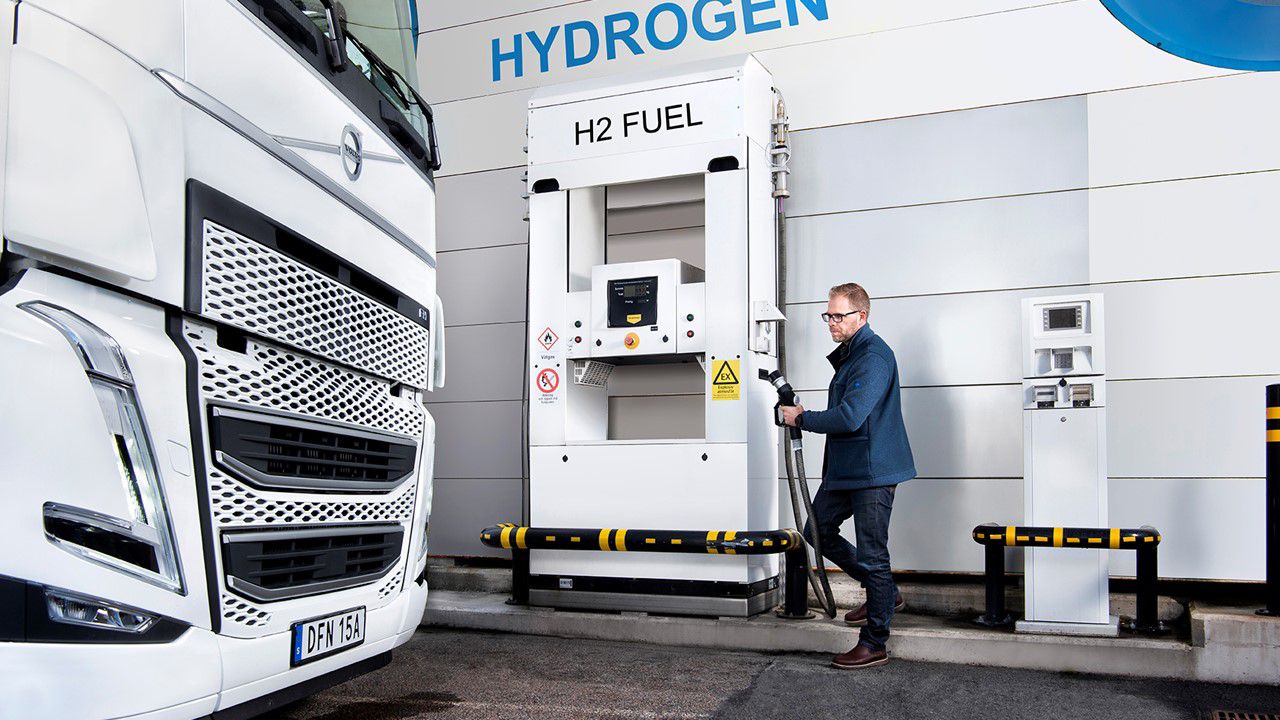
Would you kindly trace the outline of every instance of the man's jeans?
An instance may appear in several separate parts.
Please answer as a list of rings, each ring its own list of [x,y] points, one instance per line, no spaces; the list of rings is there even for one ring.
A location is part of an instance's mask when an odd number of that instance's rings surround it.
[[[829,490],[823,483],[813,500],[813,516],[809,523],[816,521],[824,556],[867,589],[867,624],[861,629],[859,643],[875,651],[884,650],[889,634],[897,589],[891,574],[888,547],[888,530],[896,486],[876,487],[852,490]],[[857,546],[852,545],[840,535],[840,525],[852,516],[855,523]],[[809,525],[805,524],[805,538],[809,537]]]

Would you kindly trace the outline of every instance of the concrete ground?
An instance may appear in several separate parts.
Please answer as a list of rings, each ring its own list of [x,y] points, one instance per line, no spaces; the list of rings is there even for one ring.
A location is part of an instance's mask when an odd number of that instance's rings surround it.
[[[1096,720],[1123,718],[1199,720],[1215,710],[1280,714],[1280,687],[1234,685],[1112,677],[894,660],[884,667],[855,671],[830,669],[827,656],[807,653],[773,654],[436,629],[426,629],[396,653],[391,665],[267,716],[270,720],[373,720],[515,718],[597,719],[602,718],[792,718],[963,719]]]

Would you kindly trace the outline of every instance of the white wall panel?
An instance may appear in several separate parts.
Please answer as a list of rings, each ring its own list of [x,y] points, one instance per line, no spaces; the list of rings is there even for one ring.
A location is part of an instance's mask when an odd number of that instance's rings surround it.
[[[984,565],[984,548],[972,540],[971,534],[974,526],[987,522],[1005,523],[1020,522],[1023,509],[1022,479],[995,479],[941,480],[917,479],[899,485],[891,517],[889,537],[890,555],[893,569],[948,572],[982,572]],[[1023,559],[1014,552],[1007,559],[1007,570],[1020,573]],[[844,529],[846,537],[853,538],[854,527],[851,521]]]
[[[1265,482],[1257,479],[1133,479],[1110,481],[1109,503],[1111,524],[1124,527],[1151,525],[1161,531],[1162,539],[1158,552],[1159,576],[1166,578],[1195,578],[1229,580],[1261,580],[1265,578]],[[1117,552],[1111,555],[1110,564],[1112,575],[1134,576],[1134,553]]]
[[[482,402],[432,403],[427,407],[437,422],[435,475],[441,477],[459,479],[487,479],[521,477],[523,473],[523,464],[521,440],[524,420],[521,400],[499,402]]]
[[[437,233],[440,253],[453,250],[527,243],[529,225],[523,220],[527,202],[522,197],[526,186],[522,179],[523,167],[464,175],[440,177],[437,182]]]
[[[448,360],[446,386],[430,394],[429,399],[432,403],[469,401],[520,400],[523,393],[524,323],[447,327],[446,332]]]
[[[1276,374],[1280,369],[1280,333],[1268,331],[1264,319],[1280,294],[1280,274],[1258,275],[1094,286],[1104,294],[1107,328],[1108,374],[1111,379]]]
[[[1090,156],[1090,179],[1093,186],[1191,177],[1280,168],[1280,139],[1274,130],[1280,123],[1280,78],[1271,73],[1257,73],[1095,95],[1089,98]]]
[[[1081,188],[1088,182],[1086,104],[1083,96],[835,127],[793,133],[792,196],[788,201],[788,214],[802,215]]]
[[[587,4],[554,3],[550,0],[537,0],[512,6],[510,10],[456,10],[443,13],[429,25],[434,28],[502,14],[494,20],[430,33],[422,42],[419,60],[420,73],[434,77],[434,84],[428,84],[426,96],[432,103],[638,70],[861,34],[873,33],[1036,5],[1032,0],[923,0],[907,3],[857,3],[839,0],[828,0],[829,20],[818,21],[802,8],[797,26],[788,27],[784,2],[760,3],[756,21],[783,20],[781,29],[747,35],[743,32],[742,3],[732,2],[738,32],[719,41],[703,41],[690,27],[685,42],[670,52],[656,50],[643,40],[643,28],[638,38],[646,53],[638,57],[619,44],[616,58],[608,61],[603,41],[596,61],[574,68],[567,68],[563,26],[558,30],[549,53],[549,72],[540,72],[539,56],[527,37],[523,38],[524,76],[516,79],[511,62],[504,64],[501,82],[493,81],[492,40],[500,37],[502,52],[512,52],[515,36],[532,31],[545,38],[552,27],[579,20],[593,21],[599,28],[605,15],[628,10],[637,12],[643,25],[647,11],[659,3],[638,4],[627,0],[596,0]],[[674,36],[674,22],[669,14],[656,24],[662,38]],[[707,8],[707,28],[713,31],[721,26],[710,17],[725,9],[717,2]],[[694,0],[677,0],[686,10],[694,5]],[[547,10],[524,12],[542,5]]]
[[[1010,12],[815,42],[816,37],[804,36],[804,42],[756,53],[786,95],[794,130],[1019,102],[1228,74],[1225,70],[1198,65],[1157,50],[1124,29],[1098,2],[1074,0]],[[508,81],[494,85],[491,81],[490,40],[505,29],[489,23],[432,34],[418,60],[427,98],[436,104],[442,147],[449,153],[445,175],[522,165],[523,130],[530,91]],[[650,53],[640,58],[635,67],[661,67],[698,58],[721,56],[738,51],[727,42],[710,46],[706,52]],[[866,13],[914,12],[917,6],[952,17],[972,15],[967,3],[867,3]],[[627,65],[597,62],[576,72],[526,75],[528,82],[550,83],[621,72]],[[510,33],[529,29],[529,17],[515,19]],[[849,69],[840,73],[839,92],[832,92],[832,69]],[[751,37],[766,38],[780,33],[764,33]]]
[[[1097,282],[1184,277],[1280,270],[1280,243],[1275,242],[1275,230],[1280,224],[1280,172],[1259,173],[1115,187],[1088,191],[1090,281]],[[1249,143],[1265,142],[1262,136],[1248,136]]]
[[[438,254],[439,292],[444,303],[446,323],[450,326],[504,322],[523,322],[525,318],[527,244],[447,252]]]
[[[443,28],[449,28],[460,25],[479,23],[499,17],[529,13],[536,10],[555,6],[586,3],[591,0],[517,0],[498,3],[490,2],[449,2],[438,0],[423,0],[418,3],[420,20],[419,26],[420,34],[424,35]],[[431,37],[421,38],[422,43],[431,42]]]
[[[1109,473],[1112,477],[1259,478],[1265,474],[1265,441],[1263,412],[1266,384],[1280,382],[1278,376],[1253,378],[1228,378],[1109,382],[1108,387],[1108,455]]]
[[[854,277],[863,279],[879,297],[1061,285],[1088,281],[1088,197],[1085,191],[1070,192],[796,218],[787,221],[787,302],[826,302],[828,288]]]
[[[849,281],[864,281],[872,295],[871,327],[889,344],[897,358],[902,386],[963,385],[1021,382],[1021,297],[1049,294],[1044,290],[1031,290],[879,299],[874,279],[850,276]],[[825,356],[835,347],[819,314],[825,310],[825,302],[787,306],[788,366],[793,385],[803,389],[826,388],[832,370]]]
[[[810,128],[1071,95],[1228,74],[1226,70],[1199,65],[1154,48],[1119,24],[1099,2],[1079,0],[1018,11],[760,52],[756,55],[773,72],[776,86],[785,91],[794,128]],[[839,71],[839,92],[832,92],[832,71]]]
[[[1000,386],[925,388],[906,388],[901,391],[901,400],[908,437],[919,477],[955,479],[976,478],[1021,478],[1023,470],[1021,391],[1020,386]],[[813,484],[821,479],[826,436],[807,432],[804,437],[806,476]],[[823,410],[827,409],[828,395],[825,391],[801,393],[802,404],[808,409]]]
[[[482,544],[478,538],[483,528],[503,522],[521,523],[523,482],[519,479],[436,479],[428,542],[428,552],[433,556],[510,557],[510,550],[490,548]]]

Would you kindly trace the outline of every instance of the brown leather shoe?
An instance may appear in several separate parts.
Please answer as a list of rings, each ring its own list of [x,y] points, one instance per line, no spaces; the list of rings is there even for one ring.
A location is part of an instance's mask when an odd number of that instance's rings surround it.
[[[844,615],[844,621],[848,624],[854,626],[862,626],[867,624],[867,606],[865,602]],[[900,592],[895,595],[894,611],[897,612],[902,610],[905,606],[905,602]]]
[[[830,663],[833,667],[841,669],[857,669],[882,665],[888,662],[887,652],[883,650],[874,651],[862,644],[858,644],[849,652],[835,656]]]

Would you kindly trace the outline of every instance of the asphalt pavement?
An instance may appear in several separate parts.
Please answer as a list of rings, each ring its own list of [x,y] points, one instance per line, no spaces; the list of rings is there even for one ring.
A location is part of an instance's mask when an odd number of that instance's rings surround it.
[[[1214,709],[1280,715],[1280,687],[1219,685],[892,660],[883,667],[852,671],[829,668],[827,655],[737,652],[434,629],[424,630],[396,652],[391,665],[263,717],[269,720],[465,720],[485,718],[626,719],[856,719],[1039,720],[1207,720]]]

